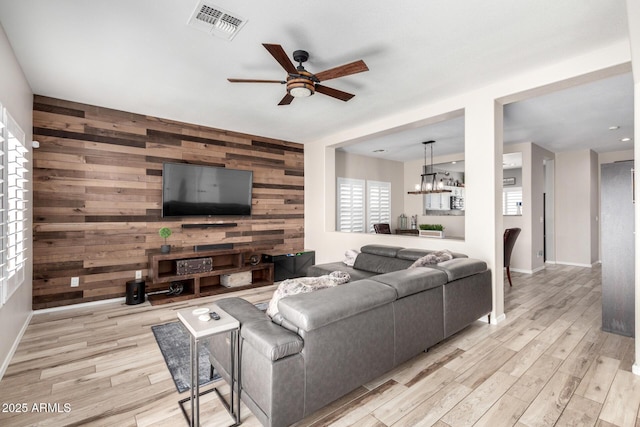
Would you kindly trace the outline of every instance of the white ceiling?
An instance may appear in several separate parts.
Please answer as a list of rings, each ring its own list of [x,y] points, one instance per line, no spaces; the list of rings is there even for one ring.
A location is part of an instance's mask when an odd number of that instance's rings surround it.
[[[552,152],[557,152],[590,149],[600,153],[614,151],[629,150],[633,148],[633,140],[625,142],[620,140],[625,137],[633,137],[634,132],[633,111],[633,80],[631,74],[627,73],[529,99],[505,105],[504,110],[504,144],[532,142]],[[422,141],[435,140],[434,157],[464,152],[464,118],[462,116],[424,127],[373,138],[341,149],[350,153],[404,162],[412,159],[425,157]],[[614,126],[619,129],[610,130]]]
[[[625,0],[491,0],[415,0],[392,4],[384,0],[307,2],[214,0],[215,4],[249,20],[232,42],[217,38],[187,26],[197,0],[121,0],[99,1],[75,0],[0,0],[0,20],[34,93],[197,124],[304,143],[320,139],[385,116],[473,89],[521,72],[627,39]],[[532,141],[555,151],[584,147],[596,134],[598,141],[613,144],[618,136],[633,131],[631,77],[624,76],[574,88],[565,93],[521,102],[505,108],[505,142]],[[347,103],[320,94],[294,101],[290,106],[277,106],[286,88],[273,84],[231,84],[225,78],[284,79],[285,72],[260,43],[281,44],[288,53],[305,48],[311,56],[305,68],[314,73],[362,58],[371,71],[329,81],[326,86],[357,94]],[[421,140],[434,139],[444,142],[459,139],[461,118],[402,136],[422,153]],[[615,124],[622,126],[618,133],[598,133],[599,129]],[[610,150],[601,146],[593,147],[600,152]]]

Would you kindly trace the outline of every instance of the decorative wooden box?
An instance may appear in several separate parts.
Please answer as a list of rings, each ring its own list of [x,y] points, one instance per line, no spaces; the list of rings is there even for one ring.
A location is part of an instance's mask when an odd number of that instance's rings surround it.
[[[444,231],[436,230],[419,230],[419,236],[422,237],[440,238],[444,238]]]
[[[247,271],[243,272],[229,274],[225,274],[221,275],[220,280],[220,285],[227,287],[235,287],[244,286],[248,285],[252,283],[252,275],[251,271]]]
[[[205,257],[207,258],[185,259],[176,261],[176,274],[181,275],[203,273],[212,271],[212,257]]]

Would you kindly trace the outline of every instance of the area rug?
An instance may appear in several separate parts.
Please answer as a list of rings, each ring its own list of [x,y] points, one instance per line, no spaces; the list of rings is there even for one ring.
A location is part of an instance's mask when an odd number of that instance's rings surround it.
[[[162,354],[179,393],[182,393],[190,389],[191,376],[190,365],[190,352],[189,333],[179,320],[174,322],[161,325],[155,325],[151,327]],[[210,379],[210,370],[209,351],[206,340],[199,341],[199,382],[200,386],[206,385],[220,378],[218,374],[214,372],[214,377]]]
[[[182,393],[190,389],[190,381],[191,377],[190,364],[190,354],[189,333],[179,320],[170,323],[159,325],[155,325],[151,327],[159,347],[179,393]],[[210,354],[206,340],[199,341],[199,385],[202,386],[217,380],[221,377],[215,372],[213,378],[210,378],[210,371],[211,367],[209,359]],[[262,311],[265,311],[268,306],[268,302],[262,302],[254,305]]]

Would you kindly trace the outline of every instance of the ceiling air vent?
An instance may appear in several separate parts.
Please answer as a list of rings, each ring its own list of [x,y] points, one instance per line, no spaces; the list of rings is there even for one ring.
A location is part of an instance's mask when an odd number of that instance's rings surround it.
[[[246,20],[236,14],[227,11],[219,7],[205,1],[200,1],[197,5],[192,15],[189,20],[188,25],[229,41],[233,39],[235,36],[245,24]]]

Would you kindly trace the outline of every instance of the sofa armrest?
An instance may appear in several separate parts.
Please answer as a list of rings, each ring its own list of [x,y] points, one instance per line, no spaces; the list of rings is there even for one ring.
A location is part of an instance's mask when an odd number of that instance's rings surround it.
[[[243,344],[249,344],[259,353],[263,355],[271,361],[275,361],[301,352],[304,346],[302,338],[294,333],[283,328],[271,322],[253,322],[245,325],[241,330],[241,335],[244,340]]]
[[[450,282],[476,274],[481,273],[487,270],[487,266],[486,262],[477,259],[467,258],[455,258],[448,261],[441,262],[434,266],[429,266],[443,271],[447,274],[449,283]]]
[[[235,297],[231,297],[218,300],[216,303],[219,307],[239,321],[242,328],[246,324],[257,322],[263,322],[271,320],[266,314],[266,313],[260,310],[253,304],[241,298]]]

